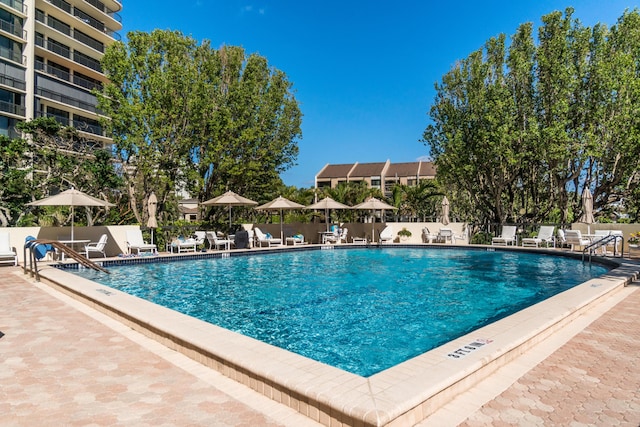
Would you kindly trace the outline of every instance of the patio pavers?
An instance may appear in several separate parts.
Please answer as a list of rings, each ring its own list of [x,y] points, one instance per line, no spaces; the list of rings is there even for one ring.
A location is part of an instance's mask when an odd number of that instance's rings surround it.
[[[0,410],[3,425],[125,425],[300,426],[317,424],[287,408],[134,332],[115,321],[41,284],[34,283],[16,267],[0,268],[0,355]],[[469,427],[491,425],[555,425],[640,426],[640,363],[636,363],[640,350],[640,290],[634,283],[622,300],[481,407],[469,410],[461,425]]]

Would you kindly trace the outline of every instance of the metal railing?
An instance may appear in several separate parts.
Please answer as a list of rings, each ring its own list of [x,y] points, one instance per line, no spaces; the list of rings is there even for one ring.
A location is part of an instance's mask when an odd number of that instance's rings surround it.
[[[102,73],[102,70],[100,62],[81,53],[74,50],[73,60],[78,63],[101,73]]]
[[[3,46],[0,46],[0,57],[14,61],[14,62],[22,64],[23,63],[22,58],[22,54],[21,52],[17,52],[11,49],[7,48]]]
[[[38,87],[37,90],[37,94],[44,97],[64,104],[69,105],[95,113],[98,113],[97,106],[93,104],[63,94],[49,89]]]
[[[591,258],[596,252],[599,248],[605,247],[610,244],[613,244],[613,257],[617,256],[618,239],[622,242],[620,257],[622,257],[624,253],[624,238],[622,235],[614,234],[610,234],[592,242],[592,243],[584,247],[582,253],[582,261],[584,262],[586,253],[588,253],[589,258],[589,263],[591,263]]]
[[[78,41],[104,54],[104,44],[93,38],[77,30],[73,30],[73,38]]]
[[[9,76],[8,75],[0,74],[0,84],[7,86],[10,86],[16,89],[22,90],[26,90],[26,82]]]
[[[25,14],[26,14],[26,6],[22,0],[0,0],[0,3],[2,3],[16,10]]]
[[[20,116],[25,116],[25,107],[23,106],[11,103],[10,102],[0,101],[0,111],[8,112],[9,113]]]
[[[47,0],[48,2],[66,12],[70,14],[72,9],[72,7],[70,4],[63,0]]]
[[[17,36],[21,37],[23,33],[23,28],[20,26],[16,25],[13,23],[0,19],[0,28],[1,30],[14,35]]]

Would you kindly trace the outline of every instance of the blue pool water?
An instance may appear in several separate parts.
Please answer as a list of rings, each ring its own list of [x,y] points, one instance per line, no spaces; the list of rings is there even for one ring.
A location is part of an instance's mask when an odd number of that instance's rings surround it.
[[[301,251],[201,260],[108,267],[112,274],[106,275],[89,271],[79,271],[79,275],[203,320],[362,376],[368,376],[397,364],[606,272],[607,268],[561,257],[503,251],[416,249],[395,248]]]

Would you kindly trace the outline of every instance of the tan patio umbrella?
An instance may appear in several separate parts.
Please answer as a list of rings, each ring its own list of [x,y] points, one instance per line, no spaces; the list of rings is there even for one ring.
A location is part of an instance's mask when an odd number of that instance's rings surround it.
[[[153,233],[154,235],[154,229],[157,228],[157,221],[156,217],[157,207],[157,197],[153,191],[149,197],[147,204],[148,212],[149,217],[147,223],[147,227],[151,229],[151,244],[155,243],[154,242]]]
[[[354,209],[371,210],[373,214],[374,210],[380,210],[382,211],[391,209],[392,210],[396,210],[397,208],[382,201],[374,197],[370,197],[362,203],[359,204],[352,207]],[[374,240],[374,236],[375,222],[372,222],[372,233],[371,238],[372,244]]]
[[[305,207],[304,209],[325,210],[325,214],[327,233],[329,230],[329,209],[351,209],[351,207],[338,202],[329,197],[327,197],[311,205]]]
[[[279,197],[269,202],[255,208],[257,210],[274,210],[280,212],[280,238],[284,240],[283,231],[283,210],[288,210],[301,209],[305,206],[280,196]]]
[[[449,202],[446,196],[445,195],[442,201],[442,217],[441,221],[443,225],[447,225],[450,223],[449,214]]]
[[[593,197],[588,187],[585,187],[582,194],[583,214],[579,220],[579,222],[586,223],[588,226],[588,234],[590,234],[590,225],[596,221],[593,214]]]
[[[90,206],[111,207],[116,205],[109,202],[99,199],[72,188],[58,194],[43,199],[28,203],[29,206],[71,206],[71,240],[74,240],[74,225],[73,214],[74,206]]]
[[[241,196],[231,191],[228,191],[223,194],[212,199],[206,201],[201,204],[207,206],[227,206],[229,210],[229,227],[231,230],[232,223],[232,219],[231,212],[232,206],[244,206],[257,205],[258,203],[254,201],[247,198]]]

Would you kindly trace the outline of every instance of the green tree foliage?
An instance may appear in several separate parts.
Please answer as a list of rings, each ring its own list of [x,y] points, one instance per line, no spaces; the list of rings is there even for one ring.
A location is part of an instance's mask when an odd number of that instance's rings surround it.
[[[175,219],[176,213],[175,192],[184,189],[203,201],[230,189],[249,198],[258,199],[268,190],[282,185],[278,174],[293,165],[298,152],[296,139],[300,137],[301,114],[285,74],[269,66],[265,58],[258,55],[248,55],[239,47],[212,49],[206,41],[200,44],[178,32],[156,30],[151,33],[130,32],[127,43],[114,43],[107,49],[102,64],[110,82],[98,96],[100,108],[112,119],[104,123],[112,131],[118,157],[131,201],[131,208],[139,223],[146,220],[146,202],[152,191],[159,198],[158,215],[165,220]]]
[[[26,162],[28,147],[26,141],[19,139],[12,140],[6,136],[0,135],[0,225],[3,227],[19,225],[24,215],[24,205],[31,200],[31,181],[27,179],[31,171],[30,165]]]
[[[24,204],[72,187],[116,204],[120,201],[118,193],[113,191],[121,186],[121,180],[114,170],[111,154],[99,148],[79,135],[76,129],[60,125],[54,118],[42,117],[31,121],[18,123],[17,128],[29,136],[27,140],[13,140],[6,145],[2,143],[3,166],[8,168],[2,179],[8,183],[3,189],[8,193],[2,197],[3,202],[12,202],[13,210],[17,207],[21,211],[19,217],[11,216],[16,220],[7,222],[13,225],[19,224],[24,215],[34,211],[25,208]],[[75,223],[91,225],[112,222],[117,218],[118,209],[92,208],[74,209]],[[44,207],[39,209],[38,222],[43,225],[63,225],[71,222],[71,210],[67,207]],[[24,220],[24,224],[29,225],[30,221]]]
[[[566,222],[576,220],[582,210],[580,193],[588,186],[594,195],[596,212],[615,202],[624,202],[629,208],[636,204],[632,193],[640,180],[639,164],[640,156],[640,15],[637,10],[625,12],[611,29],[599,24],[590,29],[572,18],[573,10],[569,7],[564,13],[554,12],[543,17],[536,47],[531,23],[520,25],[507,48],[504,35],[490,39],[483,48],[461,61],[436,84],[437,95],[430,112],[432,123],[425,130],[423,140],[430,147],[438,168],[438,177],[449,193],[455,194],[454,204],[479,207],[468,211],[470,219],[478,222],[553,221]]]

